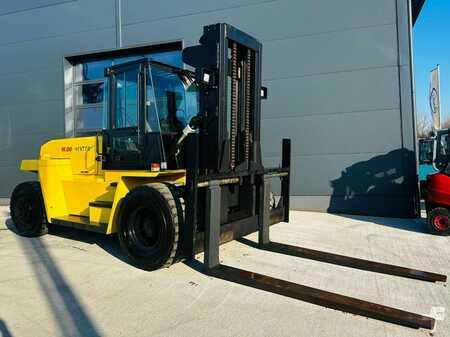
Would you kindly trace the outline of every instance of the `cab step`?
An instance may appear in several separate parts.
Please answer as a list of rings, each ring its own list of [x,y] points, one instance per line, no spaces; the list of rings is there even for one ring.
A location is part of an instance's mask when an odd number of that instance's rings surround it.
[[[108,223],[96,223],[90,221],[89,217],[74,215],[68,215],[66,216],[61,216],[56,218],[52,218],[50,222],[53,224],[85,230],[102,233],[106,233],[108,225]]]
[[[112,208],[113,202],[111,201],[92,201],[94,202],[90,202],[89,205],[90,207],[107,208]]]

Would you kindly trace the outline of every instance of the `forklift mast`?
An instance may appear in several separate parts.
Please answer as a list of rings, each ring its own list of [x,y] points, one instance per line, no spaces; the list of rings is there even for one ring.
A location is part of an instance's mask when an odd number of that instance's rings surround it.
[[[200,40],[200,45],[186,48],[183,52],[183,62],[195,68],[196,81],[199,85],[199,113],[202,119],[202,125],[200,133],[200,153],[206,155],[201,155],[200,166],[202,173],[214,174],[234,172],[252,173],[262,169],[261,160],[260,134],[261,94],[261,58],[262,46],[259,41],[234,27],[227,24],[217,24],[204,27],[204,33]]]
[[[218,262],[218,245],[225,228],[231,228],[232,236],[236,238],[260,228],[263,242],[268,242],[268,224],[289,220],[290,139],[283,140],[282,168],[264,169],[261,160],[260,131],[261,109],[261,60],[262,46],[259,41],[231,25],[222,23],[204,27],[204,31],[198,45],[186,48],[183,52],[183,62],[195,68],[195,76],[199,89],[199,133],[190,135],[186,144],[187,172],[185,194],[186,201],[184,246],[186,250],[186,255],[192,257],[195,253],[195,233],[199,230],[205,233],[205,256],[210,263],[208,267],[213,267]],[[270,198],[270,181],[274,178],[281,178],[281,197],[269,210]]]

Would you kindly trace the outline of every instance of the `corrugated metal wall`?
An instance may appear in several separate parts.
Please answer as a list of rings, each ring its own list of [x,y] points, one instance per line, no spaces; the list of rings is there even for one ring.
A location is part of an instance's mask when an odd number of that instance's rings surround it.
[[[66,55],[113,48],[177,40],[183,40],[185,45],[195,44],[201,34],[203,25],[219,22],[228,22],[259,38],[263,43],[263,80],[269,91],[269,100],[263,103],[263,154],[267,165],[280,162],[281,137],[293,138],[293,154],[292,205],[296,208],[405,216],[413,211],[412,195],[415,189],[415,145],[409,33],[408,1],[404,0],[209,0],[185,0],[149,1],[145,0],[43,1],[12,3],[0,7],[0,92],[0,197],[7,197],[16,182],[28,177],[17,170],[20,158],[35,157],[42,141],[64,135],[63,59]]]

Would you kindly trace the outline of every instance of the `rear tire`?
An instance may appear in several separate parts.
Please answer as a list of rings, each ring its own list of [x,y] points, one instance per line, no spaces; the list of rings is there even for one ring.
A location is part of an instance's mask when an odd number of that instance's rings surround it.
[[[179,235],[179,229],[183,219],[180,199],[175,195],[175,191],[168,185],[161,183],[153,183],[137,187],[128,193],[123,200],[119,216],[119,225],[118,236],[121,248],[132,264],[139,268],[146,270],[154,270],[165,267],[169,267],[173,263],[178,249]]]
[[[33,237],[40,236],[48,232],[44,203],[40,183],[38,182],[25,182],[16,186],[11,196],[10,205],[10,212],[12,220],[14,223],[16,228],[20,235],[28,237]]]
[[[428,213],[427,220],[428,227],[429,231],[433,234],[446,236],[450,235],[450,213],[448,209],[442,207],[438,207],[433,209]]]

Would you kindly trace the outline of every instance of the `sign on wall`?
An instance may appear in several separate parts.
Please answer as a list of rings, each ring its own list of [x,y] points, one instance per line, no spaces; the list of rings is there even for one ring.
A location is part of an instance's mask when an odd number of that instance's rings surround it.
[[[431,71],[431,78],[430,85],[429,100],[432,118],[434,130],[439,130],[441,126],[441,117],[440,94],[440,70],[439,65]]]

